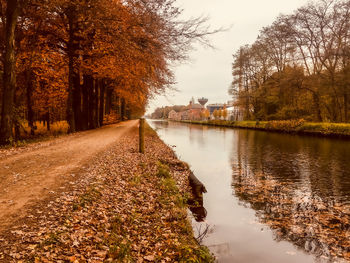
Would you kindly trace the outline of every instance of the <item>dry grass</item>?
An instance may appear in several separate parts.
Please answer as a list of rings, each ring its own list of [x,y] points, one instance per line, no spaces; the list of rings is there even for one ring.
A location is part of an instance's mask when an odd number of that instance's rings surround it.
[[[206,125],[227,127],[238,128],[253,129],[271,131],[290,133],[294,133],[314,135],[320,136],[337,137],[350,137],[350,123],[320,123],[306,122],[302,119],[300,120],[272,121],[223,121],[219,120],[207,121],[183,121],[187,123]]]
[[[43,126],[45,125],[41,122],[35,122],[35,124],[34,124],[37,128],[35,131],[35,136],[56,136],[67,133],[68,131],[68,123],[65,121],[57,121],[59,122],[55,122],[50,125],[50,131],[47,130],[47,126]],[[22,127],[25,129],[24,136],[28,136],[30,133],[30,128],[27,123]]]
[[[34,124],[36,127],[34,136],[30,134],[30,127],[29,127],[27,122],[21,124],[20,129],[20,137],[17,141],[13,141],[13,142],[7,145],[0,147],[2,148],[15,147],[19,147],[27,145],[29,143],[33,143],[50,139],[53,137],[57,137],[68,133],[68,129],[69,127],[67,122],[65,121],[58,121],[60,122],[55,122],[50,125],[50,131],[47,130],[47,126],[40,122],[35,122]]]

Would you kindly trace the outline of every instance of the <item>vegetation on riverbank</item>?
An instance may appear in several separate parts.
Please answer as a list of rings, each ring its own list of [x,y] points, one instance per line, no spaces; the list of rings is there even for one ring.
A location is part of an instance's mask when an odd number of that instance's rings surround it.
[[[318,136],[341,137],[346,137],[350,138],[350,124],[340,123],[318,123],[306,122],[303,120],[274,121],[231,121],[213,120],[208,121],[181,121],[188,123],[205,125],[226,127],[239,128],[252,129],[287,133],[308,134]]]
[[[187,201],[189,190],[188,176],[190,172],[187,165],[178,160],[173,151],[160,140],[157,135],[151,128],[147,127],[145,136],[146,154],[138,154],[138,144],[137,129],[133,129],[109,149],[94,160],[88,166],[81,174],[72,175],[72,184],[63,187],[62,192],[52,193],[52,198],[32,208],[29,212],[31,216],[14,223],[14,227],[9,227],[6,236],[0,236],[0,262],[18,261],[31,262],[86,262],[90,261],[99,262],[213,262],[214,260],[207,248],[200,245],[193,236],[192,228],[187,215]]]
[[[350,25],[348,15],[350,11],[350,0],[321,0],[319,1],[310,1],[290,14],[281,15],[270,25],[262,28],[255,42],[250,45],[243,45],[235,52],[232,70],[233,81],[229,91],[238,107],[243,111],[245,120],[289,120],[302,118],[308,121],[321,122],[340,122],[349,123],[350,119],[350,77],[349,35]]]

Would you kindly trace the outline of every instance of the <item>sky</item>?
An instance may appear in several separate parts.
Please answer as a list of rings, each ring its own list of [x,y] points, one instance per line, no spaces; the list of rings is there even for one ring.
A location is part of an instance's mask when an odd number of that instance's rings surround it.
[[[158,107],[176,105],[187,105],[193,96],[196,100],[201,97],[209,98],[209,103],[224,103],[231,99],[228,93],[228,89],[232,81],[231,67],[233,60],[232,56],[242,45],[251,44],[255,41],[260,31],[263,27],[271,25],[278,15],[283,14],[289,14],[298,8],[306,4],[309,0],[178,0],[177,3],[184,11],[184,18],[203,16],[207,16],[210,18],[208,23],[214,30],[221,27],[230,29],[210,37],[211,43],[216,49],[213,49],[199,45],[195,45],[195,49],[189,53],[189,61],[174,68],[176,83],[174,87],[177,91],[168,91],[166,96],[158,96],[149,102],[147,113],[151,113]]]

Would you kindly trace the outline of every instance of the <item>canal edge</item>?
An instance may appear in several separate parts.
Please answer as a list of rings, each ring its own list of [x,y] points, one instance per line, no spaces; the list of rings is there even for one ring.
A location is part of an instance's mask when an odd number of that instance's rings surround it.
[[[218,262],[215,256],[207,246],[200,244],[199,240],[197,240],[194,234],[190,216],[187,211],[193,212],[191,208],[193,203],[198,204],[198,198],[202,200],[199,204],[203,206],[203,195],[206,191],[205,187],[201,181],[197,178],[191,170],[189,164],[179,159],[174,150],[162,140],[154,129],[146,121],[146,136],[155,136],[155,139],[159,141],[162,146],[172,152],[175,162],[169,162],[169,160],[164,159],[159,161],[159,168],[158,173],[164,173],[168,169],[169,173],[175,184],[173,186],[177,188],[184,201],[179,207],[187,216],[184,223],[187,229],[191,229],[187,235],[191,245],[183,243],[185,250],[191,251],[192,256],[198,257],[198,261],[189,261],[192,262],[201,262],[205,263]],[[176,180],[180,175],[185,181],[185,186]],[[186,261],[179,261],[182,262],[190,262],[185,258],[182,259]],[[191,248],[193,245],[193,241],[195,244],[195,249]],[[194,213],[192,217],[196,217]]]

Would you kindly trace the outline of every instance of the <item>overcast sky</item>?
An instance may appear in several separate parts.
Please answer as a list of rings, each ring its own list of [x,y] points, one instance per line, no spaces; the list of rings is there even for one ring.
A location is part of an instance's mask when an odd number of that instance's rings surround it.
[[[178,4],[183,8],[185,17],[192,17],[204,15],[211,17],[209,22],[212,28],[228,27],[232,26],[230,30],[226,32],[220,33],[211,37],[211,43],[215,46],[215,50],[197,45],[194,51],[190,53],[190,61],[186,64],[180,65],[175,69],[176,83],[175,87],[178,91],[169,93],[165,96],[159,96],[150,102],[148,113],[152,113],[155,108],[170,105],[187,105],[193,95],[196,100],[200,97],[205,97],[209,99],[209,103],[223,103],[231,99],[228,93],[228,88],[232,80],[231,69],[231,65],[233,61],[232,55],[241,45],[253,43],[257,37],[261,28],[270,25],[279,14],[289,14],[299,7],[307,3],[307,0],[177,0]]]

